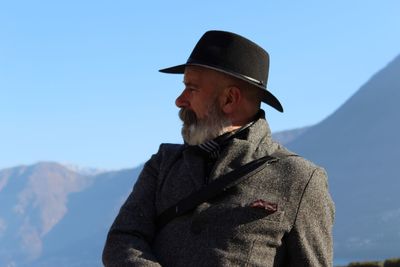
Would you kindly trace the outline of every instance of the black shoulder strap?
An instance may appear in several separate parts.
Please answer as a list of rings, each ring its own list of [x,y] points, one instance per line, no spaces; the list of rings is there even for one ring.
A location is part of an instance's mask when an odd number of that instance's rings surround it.
[[[250,162],[226,174],[221,176],[201,189],[182,199],[176,204],[162,212],[156,219],[156,224],[159,231],[172,220],[196,208],[198,205],[211,199],[230,188],[242,182],[263,169],[271,163],[276,161],[280,158],[289,156],[291,154],[283,153],[274,153],[273,156],[266,156]]]

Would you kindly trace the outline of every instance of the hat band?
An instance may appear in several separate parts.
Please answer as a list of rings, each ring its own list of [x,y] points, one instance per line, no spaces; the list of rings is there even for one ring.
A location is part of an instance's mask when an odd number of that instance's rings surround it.
[[[189,58],[186,63],[186,65],[195,65],[204,67],[208,68],[225,73],[232,76],[238,77],[238,76],[248,80],[252,82],[262,86],[265,87],[265,86],[264,82],[248,76],[230,70],[226,70],[218,66],[211,65],[206,63],[200,63],[195,60],[191,58]]]

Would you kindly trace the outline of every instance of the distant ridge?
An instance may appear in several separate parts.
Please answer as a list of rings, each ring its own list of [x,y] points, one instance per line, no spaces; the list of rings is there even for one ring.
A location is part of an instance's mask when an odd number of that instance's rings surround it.
[[[275,133],[272,133],[272,138],[280,143],[284,145],[293,141],[300,136],[306,132],[311,126],[305,126],[307,127],[296,128],[296,129],[280,131]]]
[[[62,165],[52,162],[40,162],[30,166],[21,166],[0,171],[0,179],[2,186],[0,194],[0,219],[3,226],[0,235],[0,266],[11,266],[16,265],[15,260],[20,259],[32,260],[40,257],[43,249],[43,239],[63,218],[68,211],[67,204],[68,195],[82,190],[90,184],[90,181],[83,176],[70,171]]]
[[[400,186],[399,157],[400,143],[398,134],[400,130],[399,120],[400,116],[400,55],[378,72],[335,112],[325,120],[309,129],[301,136],[288,144],[289,148],[325,167],[328,171],[330,186],[336,206],[335,241],[335,257],[353,259],[381,259],[395,257],[400,255],[400,196],[399,192]]]
[[[83,175],[61,164],[54,162],[40,162],[32,165],[22,165],[17,167],[0,170],[0,266],[39,266],[43,267],[64,266],[101,266],[101,251],[107,231],[119,208],[131,190],[141,168],[106,172],[95,175]]]
[[[106,172],[110,172],[111,170],[96,168],[88,167],[84,167],[77,164],[62,162],[61,165],[74,172],[78,173],[82,175],[91,176],[97,175]]]

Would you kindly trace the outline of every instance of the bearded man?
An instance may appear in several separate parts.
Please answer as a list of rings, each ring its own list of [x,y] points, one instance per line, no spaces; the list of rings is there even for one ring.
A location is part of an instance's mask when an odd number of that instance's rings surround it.
[[[103,264],[110,266],[332,266],[332,229],[334,214],[334,205],[328,192],[327,177],[324,170],[305,159],[289,151],[271,139],[271,134],[263,111],[260,107],[263,101],[282,113],[283,109],[278,99],[266,88],[269,65],[269,54],[255,43],[237,34],[221,31],[209,31],[202,36],[185,64],[161,70],[163,73],[184,73],[184,90],[175,103],[180,110],[179,116],[183,122],[182,133],[184,145],[163,144],[145,165],[130,195],[122,207],[109,232],[103,253]]]

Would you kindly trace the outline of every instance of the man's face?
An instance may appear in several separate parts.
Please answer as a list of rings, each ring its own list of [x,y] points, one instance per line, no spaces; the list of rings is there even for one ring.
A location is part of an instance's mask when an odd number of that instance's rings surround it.
[[[216,137],[223,133],[225,128],[231,124],[221,109],[220,97],[221,93],[224,88],[224,76],[215,71],[200,67],[191,66],[186,68],[184,76],[184,81],[185,87],[182,93],[176,100],[176,104],[180,109],[179,116],[183,122],[182,135],[186,143],[193,145],[199,144]]]

